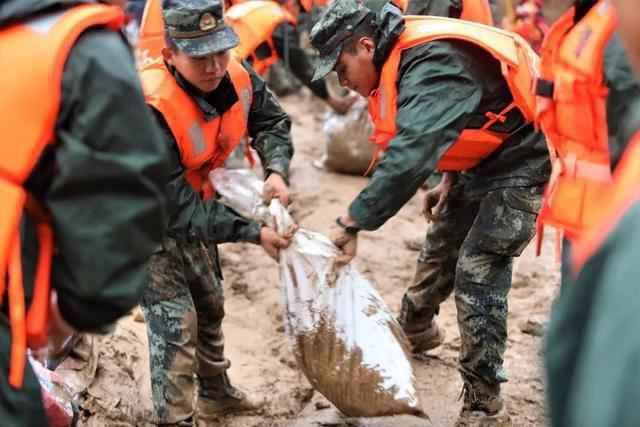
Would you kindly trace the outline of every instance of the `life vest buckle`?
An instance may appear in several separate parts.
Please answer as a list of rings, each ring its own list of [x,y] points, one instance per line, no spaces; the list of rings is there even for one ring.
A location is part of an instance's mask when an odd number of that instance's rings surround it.
[[[535,83],[535,95],[546,98],[553,98],[554,88],[554,82],[546,79],[538,78]]]

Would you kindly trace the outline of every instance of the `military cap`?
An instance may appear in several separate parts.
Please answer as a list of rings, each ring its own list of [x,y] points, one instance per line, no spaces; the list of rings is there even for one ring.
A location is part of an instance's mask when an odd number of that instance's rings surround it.
[[[328,7],[320,19],[312,29],[310,36],[311,44],[317,49],[319,54],[313,79],[314,80],[320,79],[333,70],[342,51],[343,44],[348,38],[354,34],[354,30],[369,16],[370,10],[355,0],[334,0]]]
[[[225,51],[235,47],[239,44],[239,38],[232,28],[224,22],[223,7],[222,0],[163,0],[163,15],[168,36],[175,44],[178,49],[190,56],[197,57],[204,56]]]

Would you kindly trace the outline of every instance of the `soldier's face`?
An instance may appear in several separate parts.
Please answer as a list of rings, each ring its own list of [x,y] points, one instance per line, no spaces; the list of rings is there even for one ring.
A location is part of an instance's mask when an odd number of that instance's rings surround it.
[[[174,51],[170,49],[163,49],[163,55],[165,60],[176,68],[185,79],[202,91],[206,93],[214,91],[219,85],[226,73],[230,58],[230,50],[201,57],[192,57],[180,51]]]
[[[373,56],[375,49],[375,43],[369,38],[363,37],[355,44],[355,50],[349,50],[343,49],[334,69],[338,76],[341,85],[355,91],[365,97],[367,97],[377,88],[379,81],[379,75],[373,63]]]
[[[640,76],[640,16],[637,12],[637,0],[615,0],[613,5],[617,8],[618,14],[620,35],[628,53],[631,62],[635,69],[636,75]]]

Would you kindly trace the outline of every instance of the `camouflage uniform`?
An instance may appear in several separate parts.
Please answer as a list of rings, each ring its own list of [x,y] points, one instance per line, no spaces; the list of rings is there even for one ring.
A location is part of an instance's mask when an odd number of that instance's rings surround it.
[[[454,290],[461,338],[460,365],[463,376],[476,377],[491,383],[507,381],[502,367],[507,335],[507,295],[511,285],[513,257],[519,256],[534,235],[536,214],[540,207],[542,187],[523,187],[498,189],[476,197],[465,197],[464,182],[458,182],[453,188],[439,218],[427,231],[425,244],[419,256],[414,281],[406,291],[402,303],[400,321],[407,333],[423,331],[429,327],[441,304]]]
[[[168,237],[163,244],[163,250],[153,255],[149,268],[151,280],[143,295],[141,304],[148,327],[152,391],[155,411],[160,421],[173,421],[185,419],[192,415],[192,399],[194,395],[194,362],[198,365],[195,371],[199,377],[212,377],[224,373],[231,363],[224,356],[224,339],[221,326],[224,315],[224,297],[216,250],[208,248],[201,240],[191,243],[180,243]]]
[[[242,241],[260,244],[261,225],[244,217],[215,199],[204,199],[187,182],[179,148],[172,131],[161,112],[151,107],[155,118],[163,132],[164,143],[169,147],[170,178],[165,188],[170,219],[162,246],[153,256],[149,267],[151,279],[143,295],[141,305],[146,319],[149,344],[152,391],[156,422],[160,424],[190,425],[194,412],[193,401],[196,396],[194,373],[198,378],[197,402],[198,422],[222,410],[251,409],[251,403],[245,395],[230,385],[226,372],[231,363],[224,357],[224,341],[221,325],[225,314],[221,272],[216,247],[217,243]],[[176,49],[190,56],[201,57],[224,51],[236,46],[239,40],[231,28],[224,23],[222,4],[219,0],[171,0],[163,2],[164,19]],[[276,172],[286,181],[293,150],[290,138],[290,121],[262,80],[247,63],[243,64],[251,80],[253,95],[248,116],[247,129],[253,148],[258,152],[266,177]],[[212,93],[204,93],[194,86],[174,67],[166,63],[167,70],[172,74],[180,88],[185,91],[197,106],[206,121],[214,120],[229,110],[239,99],[228,72]]]

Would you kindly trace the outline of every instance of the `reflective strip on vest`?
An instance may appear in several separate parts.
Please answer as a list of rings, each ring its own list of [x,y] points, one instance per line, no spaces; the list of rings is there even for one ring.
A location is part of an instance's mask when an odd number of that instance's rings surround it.
[[[178,84],[173,76],[164,65],[144,68],[140,74],[147,103],[152,106],[162,114],[172,133],[179,149],[182,163],[188,173],[189,181],[196,191],[200,192],[206,183],[209,171],[222,165],[226,159],[247,134],[247,123],[253,97],[252,85],[250,75],[239,62],[232,58],[229,62],[227,71],[239,100],[220,116],[208,121],[194,100]]]

